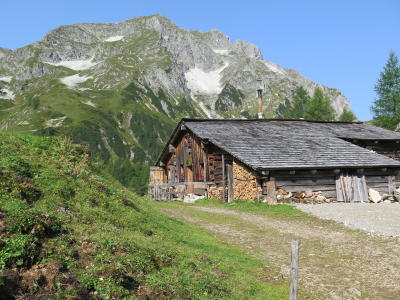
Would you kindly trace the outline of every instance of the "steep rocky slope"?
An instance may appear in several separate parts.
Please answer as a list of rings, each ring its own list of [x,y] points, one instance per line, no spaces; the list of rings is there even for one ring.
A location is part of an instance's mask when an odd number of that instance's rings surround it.
[[[137,18],[114,24],[82,24],[60,27],[47,33],[41,41],[13,51],[0,48],[0,129],[10,129],[20,131],[33,131],[39,134],[70,134],[78,141],[84,141],[107,162],[119,159],[147,165],[155,159],[162,144],[178,119],[185,116],[196,117],[250,117],[256,113],[255,91],[257,78],[262,78],[266,86],[266,100],[264,106],[266,117],[272,117],[290,102],[292,93],[295,88],[302,86],[311,94],[317,85],[293,70],[285,69],[271,62],[264,61],[262,53],[255,45],[242,41],[232,42],[228,37],[216,30],[205,32],[184,30],[161,15]],[[337,115],[350,106],[347,100],[337,89],[322,87],[325,94],[329,96]]]

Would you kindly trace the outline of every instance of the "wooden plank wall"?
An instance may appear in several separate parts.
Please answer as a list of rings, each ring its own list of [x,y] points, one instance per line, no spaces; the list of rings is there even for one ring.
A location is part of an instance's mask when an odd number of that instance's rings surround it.
[[[277,171],[272,174],[275,178],[276,185],[278,189],[281,188],[287,191],[292,193],[304,191],[312,191],[314,192],[321,191],[323,196],[330,198],[336,198],[336,187],[335,176],[331,170],[319,170],[317,173],[313,174],[308,170],[306,171],[297,171],[295,174],[291,175],[286,171]]]
[[[168,182],[173,182],[204,181],[204,158],[205,152],[203,148],[199,139],[193,136],[189,133],[186,133],[180,138],[178,143],[174,147],[174,153],[171,153],[167,163],[167,169],[171,171],[168,172]]]

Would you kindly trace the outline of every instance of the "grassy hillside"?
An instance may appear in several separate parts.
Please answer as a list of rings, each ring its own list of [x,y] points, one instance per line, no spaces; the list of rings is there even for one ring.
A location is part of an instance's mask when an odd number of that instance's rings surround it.
[[[28,299],[183,299],[286,299],[287,282],[263,280],[270,271],[263,263],[237,250],[226,247],[200,229],[168,217],[156,211],[150,202],[130,192],[102,171],[103,167],[92,160],[82,146],[72,144],[70,140],[52,137],[38,137],[0,132],[0,295],[7,299],[21,298]]]

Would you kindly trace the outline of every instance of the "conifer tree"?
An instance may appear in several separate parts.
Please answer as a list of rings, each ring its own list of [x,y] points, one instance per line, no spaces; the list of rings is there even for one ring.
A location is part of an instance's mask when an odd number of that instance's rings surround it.
[[[357,120],[357,118],[352,111],[346,109],[345,108],[339,117],[339,121],[346,122],[352,122],[356,120]]]
[[[321,88],[317,87],[314,91],[314,94],[310,101],[306,105],[304,111],[304,118],[311,120],[323,120],[327,121],[335,119],[335,114],[330,102],[329,98],[325,96]]]
[[[284,112],[283,111],[282,117],[288,119],[295,119],[304,118],[304,114],[305,108],[307,104],[310,100],[310,97],[307,92],[303,87],[299,87],[294,91],[293,95],[293,99],[291,103]]]
[[[390,52],[388,60],[375,86],[375,91],[378,96],[371,108],[372,113],[375,115],[373,120],[374,124],[391,130],[394,130],[400,122],[400,66],[398,57],[394,52]]]

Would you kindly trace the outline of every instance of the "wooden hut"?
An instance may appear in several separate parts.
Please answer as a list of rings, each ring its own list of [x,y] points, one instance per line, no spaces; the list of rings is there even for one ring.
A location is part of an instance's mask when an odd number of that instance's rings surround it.
[[[382,194],[390,194],[400,186],[400,133],[387,130],[360,122],[334,122],[299,120],[265,119],[248,120],[236,119],[182,119],[175,129],[151,172],[151,178],[157,178],[157,182],[150,182],[149,193],[154,200],[166,200],[185,197],[188,193],[230,201],[237,199],[253,201],[258,200],[274,203],[278,200],[290,197],[303,198],[320,198],[346,202],[368,202],[368,189],[373,189]]]

